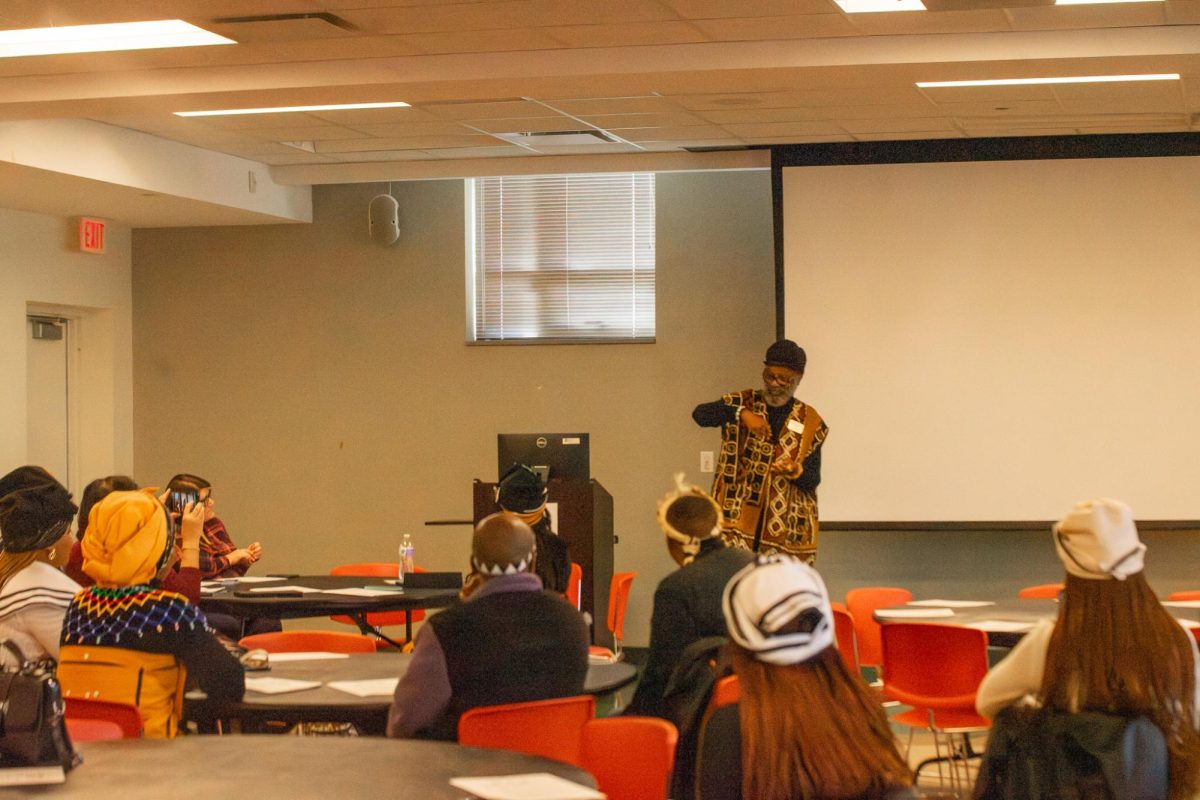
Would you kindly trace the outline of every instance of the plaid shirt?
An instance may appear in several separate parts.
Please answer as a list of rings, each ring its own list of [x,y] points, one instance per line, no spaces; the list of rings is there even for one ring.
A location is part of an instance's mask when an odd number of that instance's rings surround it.
[[[241,577],[247,572],[249,565],[244,563],[232,566],[228,557],[236,548],[220,518],[213,517],[205,522],[200,544],[199,561],[199,568],[202,578],[207,579],[222,577]]]

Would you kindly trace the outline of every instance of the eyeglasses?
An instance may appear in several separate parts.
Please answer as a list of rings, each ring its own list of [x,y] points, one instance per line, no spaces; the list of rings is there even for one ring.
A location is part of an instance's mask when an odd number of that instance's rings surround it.
[[[763,371],[763,379],[765,383],[772,385],[787,386],[796,381],[799,377],[797,373],[790,371],[776,371],[768,368]]]

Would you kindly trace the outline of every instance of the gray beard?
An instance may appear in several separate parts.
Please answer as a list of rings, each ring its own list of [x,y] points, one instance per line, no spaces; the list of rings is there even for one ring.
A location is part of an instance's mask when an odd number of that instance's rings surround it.
[[[764,400],[767,405],[774,407],[780,407],[785,405],[794,398],[791,393],[774,396],[769,392],[764,390]]]

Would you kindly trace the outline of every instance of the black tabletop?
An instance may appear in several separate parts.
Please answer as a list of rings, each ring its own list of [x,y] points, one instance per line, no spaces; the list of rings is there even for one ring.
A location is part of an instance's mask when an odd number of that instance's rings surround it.
[[[321,682],[320,687],[278,694],[263,694],[248,690],[242,702],[217,709],[210,707],[202,692],[190,692],[185,702],[185,717],[208,724],[215,719],[236,719],[257,723],[267,720],[287,722],[310,721],[354,722],[366,733],[379,733],[383,731],[392,698],[391,693],[362,697],[328,686],[329,681],[370,680],[396,678],[404,673],[411,659],[411,654],[381,652],[374,654],[352,654],[345,658],[275,662],[268,671],[246,673],[247,680],[268,677]],[[624,661],[613,664],[589,664],[584,691],[590,694],[601,694],[615,690],[636,679],[636,668]]]
[[[361,597],[326,593],[322,590],[345,589],[384,586],[384,578],[374,577],[315,575],[291,577],[277,581],[246,583],[226,587],[214,594],[203,594],[199,606],[204,610],[239,616],[262,616],[283,619],[355,614],[364,612],[399,611],[446,607],[454,603],[458,596],[458,588],[409,588],[379,596]],[[278,591],[287,587],[302,587],[319,590],[288,597],[256,596],[237,596],[258,589]]]
[[[41,787],[0,788],[0,797],[44,796],[57,798],[147,800],[182,797],[226,797],[232,792],[254,800],[281,800],[390,797],[406,800],[461,800],[465,793],[449,785],[450,778],[548,772],[593,788],[596,784],[587,772],[559,762],[503,751],[461,747],[455,744],[356,737],[235,736],[190,736],[172,740],[138,739],[80,744],[85,763],[69,773],[64,784]]]

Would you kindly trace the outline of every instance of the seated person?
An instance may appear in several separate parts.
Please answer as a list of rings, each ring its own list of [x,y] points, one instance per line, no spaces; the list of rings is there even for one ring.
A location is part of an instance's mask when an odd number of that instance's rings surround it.
[[[85,487],[79,511],[79,521],[76,542],[72,545],[68,562],[63,571],[84,588],[95,583],[83,569],[83,554],[82,541],[86,533],[91,509],[112,491],[129,491],[138,489],[136,482],[127,476],[115,475],[94,480]],[[180,558],[171,568],[163,579],[162,588],[185,595],[191,603],[198,604],[200,600],[200,539],[202,528],[194,526],[180,531]]]
[[[533,572],[535,556],[534,535],[526,523],[504,514],[493,514],[478,523],[472,540],[471,573],[462,591],[465,602],[430,617],[417,634],[411,660],[396,689],[388,720],[389,737],[456,740],[459,716],[473,707],[582,695],[587,670],[588,632],[581,614],[561,597],[542,590],[541,580]]]
[[[0,478],[0,484],[9,489],[0,499],[0,638],[16,645],[24,660],[57,659],[63,619],[66,609],[80,587],[59,570],[65,562],[71,546],[71,525],[76,509],[67,490],[40,468],[24,467]],[[15,654],[4,648],[0,650],[0,663],[10,667],[20,666]]]
[[[570,578],[571,562],[567,542],[553,531],[549,512],[546,507],[547,490],[539,475],[526,465],[514,464],[501,478],[497,487],[497,505],[500,510],[518,518],[531,527],[535,536],[537,551],[536,574],[542,579],[544,589],[561,594],[566,592]]]
[[[659,501],[657,519],[665,535],[668,551],[681,567],[660,581],[654,596],[648,659],[634,697],[626,713],[671,718],[670,710],[663,708],[663,695],[681,654],[687,646],[703,638],[726,635],[726,628],[721,606],[722,591],[731,577],[753,560],[754,556],[746,550],[726,547],[720,535],[721,512],[715,501],[698,487],[685,485],[680,473],[676,478],[677,488]]]
[[[164,506],[148,491],[114,491],[98,503],[90,513],[87,535],[83,539],[84,570],[96,584],[78,593],[69,606],[63,624],[58,676],[65,697],[75,696],[133,704],[141,710],[146,737],[170,738],[177,735],[185,676],[192,678],[214,703],[240,700],[244,691],[243,667],[214,636],[202,612],[183,595],[159,588],[161,580],[177,557]],[[183,513],[182,528],[199,530],[203,523],[203,506],[188,504]]]
[[[1052,528],[1056,551],[1066,570],[1065,587],[1060,599],[1057,621],[1041,620],[983,680],[977,694],[977,707],[982,716],[993,717],[1006,706],[1026,702],[1066,712],[1093,711],[1132,717],[1146,716],[1161,730],[1168,744],[1171,798],[1193,797],[1200,774],[1200,735],[1196,731],[1200,701],[1200,663],[1194,638],[1157,600],[1143,573],[1145,545],[1141,543],[1129,507],[1115,500],[1101,499],[1079,503]]]
[[[167,492],[186,491],[195,493],[204,509],[204,527],[199,543],[198,575],[203,579],[239,578],[245,575],[251,565],[261,559],[261,545],[256,541],[244,549],[235,547],[222,521],[215,516],[215,500],[211,483],[201,477],[190,474],[177,474],[168,483]],[[268,617],[238,616],[214,612],[207,615],[209,625],[234,643],[245,636],[280,631],[282,627],[278,619]]]
[[[835,647],[833,618],[825,585],[815,570],[790,556],[767,556],[739,571],[725,588],[723,600],[733,664],[740,683],[741,703],[717,709],[702,732],[697,794],[705,800],[863,800],[881,798],[913,798],[913,776],[897,748],[880,701],[857,674],[851,674]]]

